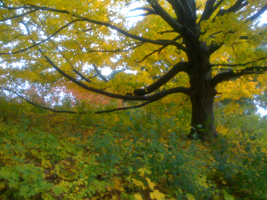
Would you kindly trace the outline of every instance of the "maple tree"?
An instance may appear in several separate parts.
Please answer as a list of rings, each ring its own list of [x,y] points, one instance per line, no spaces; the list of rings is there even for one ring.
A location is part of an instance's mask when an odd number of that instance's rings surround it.
[[[175,0],[149,0],[145,1],[129,2],[123,0],[69,1],[51,1],[41,0],[37,2],[26,0],[1,0],[1,17],[0,21],[1,31],[1,88],[6,90],[15,91],[20,97],[27,99],[18,92],[25,83],[43,85],[47,83],[59,82],[64,85],[68,81],[81,87],[86,92],[93,92],[109,97],[124,100],[142,102],[138,105],[96,112],[100,113],[141,107],[173,94],[180,93],[189,97],[192,106],[191,137],[196,131],[198,137],[203,141],[217,136],[214,121],[213,106],[215,94],[228,92],[228,86],[223,82],[246,75],[262,74],[267,70],[266,61],[266,26],[256,24],[267,8],[266,0],[189,0],[185,1]],[[235,85],[245,85],[247,93],[242,95],[251,96],[250,90],[259,93],[263,91],[257,90],[257,82],[261,83],[262,88],[266,87],[266,76],[259,76],[257,80],[252,75],[252,80],[238,79],[239,83],[231,82],[229,89],[235,91]],[[133,12],[139,11],[138,16],[144,17],[132,25],[128,20],[126,12],[130,7]],[[100,68],[109,66],[116,73],[109,79],[102,74]],[[132,73],[126,73],[125,70],[131,70]],[[72,114],[76,111],[64,111]],[[36,104],[28,100],[29,103]]]

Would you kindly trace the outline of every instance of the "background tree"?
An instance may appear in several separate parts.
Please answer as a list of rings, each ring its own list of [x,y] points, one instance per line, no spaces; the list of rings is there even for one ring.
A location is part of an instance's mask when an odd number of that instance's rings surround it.
[[[132,101],[142,101],[139,105],[95,112],[100,113],[141,107],[161,99],[171,94],[180,93],[190,99],[192,107],[191,135],[196,132],[199,138],[203,140],[217,136],[214,122],[213,105],[216,94],[224,92],[230,94],[227,84],[220,83],[245,75],[261,74],[267,70],[266,62],[267,56],[265,49],[266,41],[266,26],[256,24],[267,8],[265,0],[250,1],[240,0],[189,0],[185,1],[175,0],[155,0],[139,1],[135,3],[122,0],[111,1],[107,0],[87,1],[40,1],[34,4],[30,1],[24,0],[1,0],[1,54],[1,88],[19,93],[25,84],[34,84],[57,83],[63,85],[70,81],[84,89],[84,92],[92,92],[113,98]],[[253,75],[251,80],[241,79],[231,82],[234,90],[238,83],[248,94],[236,93],[237,97],[244,95],[251,96],[255,92],[259,94],[264,91],[257,89],[257,82],[261,82],[266,88],[266,76],[260,76],[256,79]],[[132,25],[127,19],[126,12],[131,8],[133,12],[139,11],[138,17],[142,15],[143,19]],[[120,70],[111,79],[107,79],[101,72],[100,67],[108,67],[115,71]],[[135,73],[125,73],[126,69]]]

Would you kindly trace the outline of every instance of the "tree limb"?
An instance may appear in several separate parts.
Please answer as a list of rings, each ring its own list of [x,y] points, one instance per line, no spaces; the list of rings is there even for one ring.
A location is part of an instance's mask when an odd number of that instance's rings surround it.
[[[256,19],[262,15],[267,9],[267,3],[266,5],[262,7],[259,11],[249,18],[248,17],[247,21],[252,21]]]
[[[243,66],[257,62],[261,60],[263,60],[267,59],[267,55],[266,57],[261,58],[254,61],[249,62],[240,64],[210,64],[210,66],[213,66],[211,67],[216,66],[226,66],[230,67]]]
[[[185,13],[184,7],[183,6],[179,0],[167,0],[171,5],[175,13],[178,20],[181,20],[182,15]]]
[[[223,9],[219,10],[219,11],[216,16],[213,18],[216,19],[214,18],[218,16],[222,16],[227,13],[231,13],[239,11],[241,9],[247,5],[248,5],[248,2],[244,0],[237,0],[236,3],[229,8],[225,10]]]
[[[139,15],[129,16],[126,18],[134,17],[145,16],[155,14],[153,15],[157,15],[157,14],[154,10],[150,8],[145,7],[143,8],[137,8],[130,10],[130,12],[138,10],[143,10],[148,12]]]
[[[170,70],[155,82],[149,86],[144,89],[138,89],[134,90],[133,94],[138,96],[142,96],[153,92],[169,81],[180,72],[184,71],[185,73],[188,69],[189,65],[189,63],[185,62],[180,62],[175,65],[174,65],[172,69]]]
[[[225,0],[221,0],[216,3],[218,4],[215,4],[215,0],[207,0],[207,2],[202,15],[198,23],[199,25],[201,22],[201,21],[210,19],[211,16],[214,12],[224,1]]]
[[[156,0],[147,0],[147,1],[152,7],[161,17],[164,20],[171,26],[174,30],[182,35],[184,35],[186,31],[187,28],[178,23],[177,20],[170,16],[159,4]]]
[[[128,48],[129,49],[123,49],[107,50],[99,50],[89,49],[85,49],[89,52],[98,52],[109,53],[113,53],[126,52],[134,49],[139,47],[145,43],[141,42],[138,42],[136,46]],[[129,46],[131,45],[127,45],[125,46]]]
[[[105,76],[102,75],[102,74],[98,69],[95,64],[92,64],[95,70],[101,79],[105,81],[105,82],[109,82],[108,81]]]
[[[204,20],[208,20],[214,11],[214,7],[213,7],[215,3],[216,0],[207,0],[206,3],[204,10],[198,23],[199,25],[200,23],[200,22]]]
[[[19,18],[32,13],[38,11],[37,9],[33,10],[32,10],[28,12],[24,13],[20,15],[17,15],[10,17],[2,19],[0,21],[1,22],[8,20],[15,19],[15,18]]]
[[[57,110],[43,106],[37,104],[27,99],[21,95],[14,91],[10,89],[4,87],[0,87],[0,88],[10,92],[14,93],[22,99],[26,101],[26,102],[39,108],[40,108],[51,111],[56,113],[60,113],[77,114],[86,114],[87,112],[72,111],[68,111],[64,110],[64,111]],[[156,101],[157,100],[153,100],[134,106],[125,107],[112,109],[111,110],[95,111],[94,114],[99,114],[112,112],[117,111],[132,109],[139,108]]]
[[[138,96],[124,95],[116,94],[104,91],[103,90],[90,87],[79,81],[78,81],[74,78],[66,73],[62,70],[50,59],[42,52],[43,56],[47,61],[50,64],[62,75],[74,83],[87,90],[93,92],[106,96],[118,99],[127,100],[157,100],[166,96],[170,94],[177,93],[183,93],[189,95],[189,89],[184,87],[178,87],[162,91],[153,95],[149,96]]]
[[[85,17],[79,16],[76,14],[72,14],[72,16],[78,18],[78,19],[73,21],[72,23],[75,21],[85,21],[99,25],[108,27],[128,37],[144,42],[161,45],[173,45],[180,49],[185,50],[187,49],[182,45],[173,41],[169,40],[153,40],[146,38],[141,37],[131,34],[124,30],[109,23],[93,20],[91,20]],[[29,9],[33,9],[38,10],[55,12],[67,14],[71,14],[69,11],[65,10],[56,9],[44,7],[36,6],[37,5],[26,4],[29,5],[22,8]],[[174,22],[176,21],[172,18],[172,19]],[[29,48],[23,50],[23,51],[28,49]],[[39,43],[35,44],[38,45]]]
[[[190,95],[190,91],[188,88],[182,87],[178,87],[162,91],[152,95],[148,96],[140,96],[124,95],[116,94],[104,91],[103,90],[90,87],[83,83],[77,80],[73,77],[68,74],[59,68],[49,57],[45,55],[43,51],[39,48],[38,50],[40,53],[46,60],[51,66],[63,76],[72,82],[87,90],[95,93],[102,94],[102,95],[118,99],[126,100],[130,100],[135,101],[135,100],[146,101],[146,100],[151,101],[160,99],[170,94],[179,93],[183,93],[189,95]],[[25,27],[28,33],[29,35],[30,33],[30,31],[26,24],[22,22],[22,23]],[[32,41],[35,45],[35,41],[33,40]]]
[[[267,66],[262,67],[256,66],[257,67],[252,67],[246,68],[242,70],[235,72],[232,70],[227,71],[229,72],[225,72],[218,74],[212,78],[211,83],[211,85],[215,87],[218,84],[224,81],[231,80],[229,79],[239,77],[243,75],[256,74],[262,74],[267,71]]]
[[[62,111],[56,110],[46,107],[39,105],[27,99],[21,95],[14,91],[10,89],[4,87],[0,87],[1,88],[7,91],[14,93],[18,96],[24,100],[28,103],[37,107],[48,110],[53,112],[60,113],[67,113],[74,114],[78,112],[74,111]]]
[[[178,43],[171,40],[153,40],[146,38],[141,37],[131,34],[128,32],[116,26],[109,23],[99,21],[95,20],[91,20],[85,17],[79,16],[76,14],[70,13],[69,11],[65,10],[56,9],[44,7],[37,6],[35,5],[27,4],[28,6],[23,7],[26,9],[30,9],[32,8],[44,11],[48,11],[61,13],[68,14],[72,14],[72,16],[77,18],[78,19],[73,21],[84,21],[99,25],[108,27],[128,37],[144,42],[161,45],[173,45],[180,49],[185,51],[186,49],[184,46]],[[176,30],[178,26],[179,27],[182,28],[172,17],[168,15],[168,13],[160,7],[165,13],[165,14],[169,16],[170,17],[174,24],[176,24]]]
[[[153,102],[156,102],[154,101],[150,101],[134,106],[125,107],[117,108],[109,110],[97,111],[93,113],[97,114],[107,113],[111,112],[125,110],[139,108],[144,106]]]
[[[79,21],[86,21],[95,24],[105,26],[117,31],[118,32],[128,37],[138,40],[142,42],[147,42],[152,44],[165,45],[173,45],[177,47],[177,48],[182,50],[185,51],[187,50],[184,46],[179,43],[176,42],[171,40],[153,40],[146,38],[138,36],[131,34],[128,32],[111,24],[94,20],[90,20],[90,19],[84,17],[80,17]]]
[[[135,62],[141,63],[142,62],[152,55],[158,52],[159,54],[165,47],[166,49],[167,45],[166,45],[162,46],[162,47],[158,49],[153,51],[145,56],[142,60],[138,61]],[[175,41],[182,37],[183,36],[179,35],[172,40]]]
[[[0,55],[11,55],[21,53],[32,48],[41,44],[49,40],[54,36],[56,35],[65,28],[74,23],[75,22],[80,21],[78,20],[74,20],[61,27],[61,28],[51,35],[46,39],[40,42],[35,43],[32,45],[28,47],[15,52],[3,53],[0,52]]]
[[[209,46],[209,53],[210,55],[219,49],[224,45],[223,41],[222,43],[214,44],[214,43]]]
[[[81,77],[79,78],[81,78],[89,83],[92,83],[92,81],[84,76],[84,75],[77,70],[75,69],[74,65],[70,62],[68,58],[66,58],[61,50],[57,47],[56,47],[59,52],[61,52],[61,54],[66,61],[70,64],[74,72],[79,76]],[[56,46],[54,42],[52,40],[51,42]]]
[[[174,33],[176,31],[172,30],[168,30],[159,32],[158,33],[162,35],[166,33]]]

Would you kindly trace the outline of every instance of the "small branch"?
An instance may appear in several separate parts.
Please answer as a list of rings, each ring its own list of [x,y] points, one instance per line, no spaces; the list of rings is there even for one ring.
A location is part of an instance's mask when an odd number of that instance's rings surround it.
[[[40,42],[35,43],[29,47],[25,48],[15,52],[5,53],[0,53],[0,55],[11,55],[20,53],[30,49],[43,43],[49,40],[54,36],[56,35],[65,28],[74,23],[75,22],[79,21],[80,20],[75,20],[71,22],[70,22],[62,27],[53,34],[48,37],[48,38]]]
[[[137,45],[133,47],[131,47],[127,49],[123,49],[109,50],[100,50],[86,49],[88,52],[96,52],[111,53],[115,53],[126,52],[134,49],[139,47],[145,43],[141,42],[138,42],[140,43],[136,43]],[[125,46],[129,46],[131,45],[127,45]]]
[[[152,9],[147,7],[143,7],[145,8],[139,8],[131,9],[130,12],[141,10],[149,12],[147,13],[158,14],[155,12],[156,11]]]
[[[99,111],[93,112],[96,114],[108,113],[111,112],[125,110],[139,108],[144,106],[153,102],[156,102],[154,101],[149,101],[135,106],[124,107],[112,109],[110,110]]]
[[[162,46],[162,47],[158,49],[153,51],[147,55],[141,60],[140,61],[136,61],[137,63],[141,63],[142,62],[152,55],[156,53],[160,53],[163,49],[167,47],[169,45],[166,45]],[[177,39],[181,38],[181,35],[180,35],[176,37],[172,40],[174,41],[179,40]]]
[[[102,75],[102,74],[95,65],[96,64],[92,64],[95,70],[101,79],[105,81],[105,82],[109,82],[108,81],[105,76]]]
[[[157,15],[158,15],[153,9],[149,8],[137,8],[130,10],[130,12],[140,10],[146,11],[146,13],[143,13],[139,15],[129,16],[126,18],[138,17],[143,16],[154,15],[152,14]]]
[[[20,15],[16,15],[11,17],[5,18],[1,20],[0,21],[1,22],[8,20],[14,19],[15,18],[19,18],[32,13],[37,11],[39,10],[34,9],[36,10],[32,10],[28,12],[24,13]]]
[[[215,66],[226,66],[230,67],[243,66],[257,62],[261,60],[263,60],[267,59],[267,55],[266,57],[261,58],[257,60],[245,63],[241,64],[211,64],[210,66],[214,67]]]
[[[77,70],[72,66],[74,72],[84,80],[88,82],[88,83],[92,83],[92,81],[91,80],[87,78]]]
[[[39,10],[48,11],[57,12],[66,14],[70,14],[70,12],[66,10],[55,9],[46,7],[42,7],[30,4],[26,4],[30,7],[25,7],[23,8],[29,9],[30,8],[34,8]]]
[[[166,33],[173,33],[177,31],[171,30],[166,30],[168,31],[157,32],[162,35]]]
[[[71,66],[74,72],[79,76],[81,77],[79,78],[81,78],[89,83],[92,83],[92,81],[84,76],[84,75],[77,70],[75,69],[74,65],[70,62],[68,58],[66,58],[61,50],[57,47],[56,47],[59,52],[60,52],[63,57]],[[51,42],[56,46],[56,45],[52,40]]]
[[[39,108],[45,109],[53,112],[60,113],[67,113],[74,114],[79,112],[71,111],[62,111],[56,110],[46,107],[39,105],[27,99],[21,95],[14,91],[10,89],[4,87],[0,87],[1,88],[7,91],[11,92],[15,94],[24,100],[28,103],[35,106]],[[80,114],[84,114],[86,113],[82,113]]]

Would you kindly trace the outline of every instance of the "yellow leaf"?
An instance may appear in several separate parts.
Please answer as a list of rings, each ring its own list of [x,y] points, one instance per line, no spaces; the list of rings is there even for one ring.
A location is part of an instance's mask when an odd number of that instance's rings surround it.
[[[0,183],[0,189],[1,191],[4,187],[5,189],[5,183]]]
[[[154,190],[155,184],[156,183],[154,183],[148,178],[145,179],[147,180],[149,187],[153,190]]]
[[[118,200],[118,197],[116,196],[112,196],[112,200]]]
[[[138,171],[140,172],[140,176],[144,177],[145,174],[150,174],[152,173],[148,170],[144,168],[140,168]]]
[[[132,177],[132,182],[137,186],[141,186],[144,190],[145,188],[144,184],[140,181],[133,178]]]
[[[204,187],[207,188],[209,187],[207,183],[206,182],[206,176],[203,175],[201,178],[200,176],[198,181],[199,185]]]
[[[164,199],[165,195],[162,193],[158,191],[160,190],[156,190],[151,193],[150,194],[151,199],[162,200]]]
[[[134,196],[136,199],[137,200],[143,200],[142,196],[139,194],[135,194]]]
[[[223,192],[225,200],[235,200],[235,198],[229,194],[228,195],[227,191],[223,190]]]
[[[191,193],[187,193],[186,195],[188,199],[189,200],[195,200],[194,194],[193,196]]]

